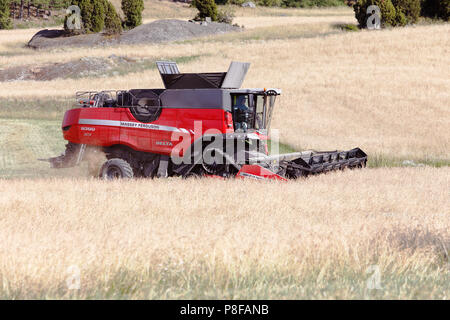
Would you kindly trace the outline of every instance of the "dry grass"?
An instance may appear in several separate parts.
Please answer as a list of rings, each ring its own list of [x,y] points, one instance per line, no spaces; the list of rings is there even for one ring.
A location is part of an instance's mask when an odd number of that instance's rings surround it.
[[[183,180],[178,179],[123,182],[106,182],[91,180],[30,180],[0,181],[0,273],[2,298],[86,297],[107,298],[409,298],[448,299],[448,250],[450,243],[449,169],[379,169],[341,172],[283,184],[251,181]],[[383,290],[368,290],[366,269],[371,265],[379,265]],[[66,286],[67,270],[73,264],[81,269],[81,290],[69,291]]]
[[[244,16],[236,18],[232,21],[249,29],[257,28],[278,26],[297,25],[304,25],[322,23],[320,24],[340,23],[344,24],[349,23],[354,23],[356,22],[355,18],[351,15],[347,14],[343,15],[329,16],[290,16],[286,17],[272,16],[271,17],[261,16],[251,17],[253,16]]]
[[[255,17],[263,16],[266,17],[280,16],[284,17],[289,16],[335,16],[352,13],[351,9],[347,7],[321,8],[310,8],[306,9],[267,7],[247,8],[243,8],[239,6],[229,6],[234,12],[236,16]],[[188,4],[177,2],[154,0],[144,0],[145,8],[143,14],[144,21],[149,21],[155,19],[161,19],[176,18],[191,19],[196,15],[197,11]],[[121,15],[120,0],[111,0]],[[219,6],[219,9],[223,9],[223,6]]]
[[[52,176],[59,173],[64,174],[66,173],[50,170],[48,163],[36,160],[39,159],[44,159],[61,154],[65,147],[65,141],[61,138],[60,129],[60,121],[42,119],[38,119],[33,120],[9,119],[0,119],[0,124],[1,128],[0,133],[1,140],[0,147],[0,177],[7,177],[12,178],[23,177]]]
[[[144,0],[144,7],[143,16],[144,22],[155,19],[181,18],[186,19],[190,19],[194,17],[197,11],[195,8],[191,8],[188,4],[178,2],[155,0]],[[111,1],[120,15],[123,17],[123,13],[121,9],[121,0],[111,0]]]
[[[254,9],[250,8],[245,8],[238,6],[232,6],[233,9],[237,17],[258,17],[265,16],[263,17],[274,16],[284,17],[297,16],[340,16],[345,15],[354,16],[353,10],[351,8],[344,6],[340,7],[320,8],[290,8],[270,7],[266,7],[260,6]]]

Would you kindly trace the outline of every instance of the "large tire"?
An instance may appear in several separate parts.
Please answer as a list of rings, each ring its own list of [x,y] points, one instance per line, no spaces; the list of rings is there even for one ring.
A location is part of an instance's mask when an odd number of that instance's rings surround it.
[[[133,178],[133,170],[129,163],[122,159],[117,158],[113,158],[105,162],[102,167],[100,171],[100,177],[106,180],[119,179],[128,179]]]
[[[183,176],[184,179],[197,179],[201,178],[206,174],[202,166],[201,165],[200,165],[193,166],[195,167],[191,169],[191,171]]]
[[[216,163],[215,161],[211,163],[208,163],[204,161],[205,156],[206,157],[212,157],[218,153],[219,153],[219,158],[222,151],[217,149],[218,148],[210,148],[203,151],[203,159],[202,166],[206,173],[214,175],[221,175],[227,172],[228,167],[226,163],[225,158],[222,158],[220,163]]]

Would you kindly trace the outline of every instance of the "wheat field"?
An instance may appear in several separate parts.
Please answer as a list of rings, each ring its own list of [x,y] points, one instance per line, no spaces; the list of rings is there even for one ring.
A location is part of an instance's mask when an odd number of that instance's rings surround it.
[[[159,87],[163,85],[155,68],[106,77],[93,76],[47,81],[0,82],[0,299],[66,298],[85,299],[277,299],[449,299],[450,247],[450,155],[450,24],[421,25],[370,32],[344,32],[337,26],[356,22],[349,8],[317,9],[295,9],[259,8],[255,10],[236,8],[236,22],[247,27],[242,32],[173,43],[133,46],[52,49],[47,51],[31,50],[24,46],[37,29],[0,31],[0,72],[7,67],[67,62],[86,57],[108,57],[112,55],[150,59],[179,59],[182,72],[225,71],[231,60],[252,62],[243,87],[276,87],[284,90],[275,107],[272,127],[279,130],[281,141],[293,149],[347,149],[358,146],[368,153],[371,168],[333,173],[285,183],[207,179],[199,180],[166,179],[107,182],[86,178],[82,168],[55,171],[36,159],[58,155],[64,147],[59,126],[63,113],[75,91]],[[192,9],[180,4],[155,2],[153,10],[145,9],[146,22],[161,18],[192,18]],[[412,168],[401,167],[404,160],[413,160],[420,165]]]
[[[449,299],[449,283],[450,267],[448,260],[450,237],[449,169],[423,168],[393,168],[387,169],[358,170],[329,174],[301,181],[282,183],[250,181],[186,180],[173,179],[109,182],[81,179],[26,180],[0,181],[0,260],[1,298],[168,298],[269,299],[316,298],[329,299],[356,298]],[[66,282],[74,274],[79,270],[79,290],[68,290]],[[380,286],[376,288],[366,286],[375,267],[379,270]]]

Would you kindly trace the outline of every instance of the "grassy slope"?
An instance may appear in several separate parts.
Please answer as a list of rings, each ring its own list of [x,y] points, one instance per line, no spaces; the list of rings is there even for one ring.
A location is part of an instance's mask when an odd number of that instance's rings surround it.
[[[61,137],[59,121],[49,120],[36,120],[0,119],[1,133],[3,142],[0,145],[0,176],[5,177],[26,177],[45,176],[58,174],[58,172],[49,170],[49,164],[44,162],[38,161],[39,158],[46,158],[59,155],[64,149],[64,141]]]

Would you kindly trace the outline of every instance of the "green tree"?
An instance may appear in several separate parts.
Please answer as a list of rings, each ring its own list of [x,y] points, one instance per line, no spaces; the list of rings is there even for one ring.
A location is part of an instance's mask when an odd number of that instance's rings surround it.
[[[11,29],[12,27],[12,25],[10,17],[10,0],[0,0],[0,29]]]
[[[420,16],[421,6],[420,0],[392,0],[392,4],[393,4],[396,10],[397,14],[399,17],[402,13],[406,19],[406,23],[416,23],[418,20]],[[400,25],[405,25],[402,23],[400,23]]]
[[[450,17],[450,0],[422,0],[421,3],[421,15],[426,17],[435,18],[439,18],[448,21]]]
[[[381,14],[381,24],[384,26],[393,26],[397,25],[398,21],[397,13],[394,6],[390,0],[358,0],[353,7],[355,12],[355,16],[359,24],[360,28],[367,28],[367,20],[369,16],[367,13],[367,8],[371,5],[376,5],[380,8]]]
[[[105,1],[105,29],[106,33],[111,34],[117,34],[121,33],[122,29],[122,22],[114,7],[110,1],[106,0]]]
[[[446,21],[449,21],[450,19],[450,0],[442,0],[440,8],[440,12],[439,13],[440,17]]]
[[[142,0],[122,0],[122,2],[121,7],[125,17],[124,25],[128,28],[134,28],[142,24],[142,12],[144,9],[144,1]]]
[[[71,3],[72,5],[76,5],[80,8],[81,12],[81,16],[83,28],[84,32],[88,33],[95,32],[99,32],[103,30],[105,23],[105,0],[72,0]]]
[[[259,0],[255,2],[257,3],[256,4],[260,6],[272,7],[276,6],[280,6],[281,2],[280,0]]]
[[[212,0],[193,0],[191,4],[193,7],[197,8],[199,12],[195,18],[196,19],[203,20],[207,17],[210,17],[212,21],[217,21],[218,17],[218,11],[216,3]]]

